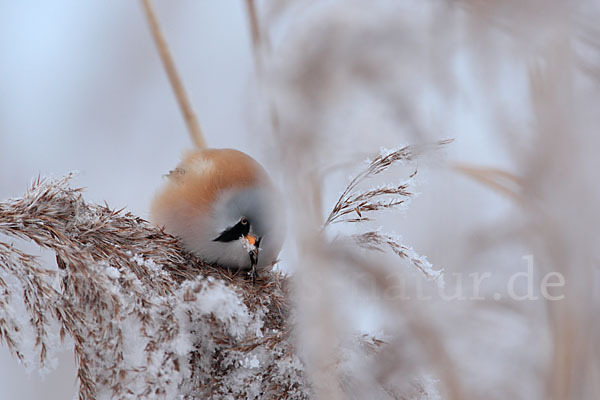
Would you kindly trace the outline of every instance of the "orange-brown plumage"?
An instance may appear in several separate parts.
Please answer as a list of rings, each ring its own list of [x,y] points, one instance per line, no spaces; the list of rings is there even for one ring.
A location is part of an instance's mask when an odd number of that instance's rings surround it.
[[[159,222],[161,218],[161,211],[175,204],[185,202],[189,207],[181,211],[192,212],[209,207],[224,190],[234,187],[242,188],[251,186],[260,181],[268,183],[268,177],[263,167],[252,158],[244,153],[233,149],[200,149],[191,151],[185,153],[181,163],[168,176],[169,180],[164,188],[155,197],[151,210],[152,218]]]

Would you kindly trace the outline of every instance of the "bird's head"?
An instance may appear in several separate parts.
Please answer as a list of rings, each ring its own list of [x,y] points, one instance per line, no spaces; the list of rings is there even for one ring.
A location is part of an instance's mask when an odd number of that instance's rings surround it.
[[[258,264],[258,260],[260,248],[261,236],[257,236],[253,229],[251,222],[247,217],[243,216],[235,224],[227,228],[220,233],[219,236],[212,240],[215,242],[232,243],[234,246],[238,244],[246,251],[247,251],[250,263],[250,268],[255,268]]]
[[[223,194],[222,198],[212,213],[213,219],[209,225],[214,226],[214,237],[208,249],[214,249],[214,253],[222,255],[218,262],[222,265],[243,268],[256,268],[261,269],[273,264],[279,252],[283,239],[282,221],[279,211],[280,204],[275,201],[278,197],[271,187],[259,185],[227,192]]]

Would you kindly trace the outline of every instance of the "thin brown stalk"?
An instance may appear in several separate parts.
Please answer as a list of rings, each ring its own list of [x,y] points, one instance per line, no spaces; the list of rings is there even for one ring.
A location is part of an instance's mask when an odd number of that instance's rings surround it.
[[[264,34],[260,24],[255,0],[246,0],[246,5],[248,17],[248,23],[250,30],[253,56],[257,75],[260,81],[262,81],[264,73],[263,64],[263,51],[268,51],[270,48],[270,44],[268,38]],[[280,136],[280,129],[279,116],[276,105],[271,98],[267,98],[268,111],[271,125],[274,134],[279,140]]]
[[[199,124],[176,68],[175,64],[169,50],[155,13],[152,7],[150,0],[142,0],[143,7],[152,32],[153,37],[168,77],[177,99],[180,108],[182,112],[192,140],[197,147],[202,149],[207,147],[202,130]]]
[[[463,163],[455,163],[452,165],[453,169],[478,182],[483,184],[500,193],[514,200],[519,200],[520,196],[519,192],[521,184],[521,179],[517,176],[506,171],[496,168],[476,166]]]
[[[257,70],[261,70],[261,63],[260,50],[262,41],[262,37],[256,8],[255,1],[253,0],[246,0],[246,5],[248,16],[250,30],[251,36],[251,40],[255,62],[257,66]]]

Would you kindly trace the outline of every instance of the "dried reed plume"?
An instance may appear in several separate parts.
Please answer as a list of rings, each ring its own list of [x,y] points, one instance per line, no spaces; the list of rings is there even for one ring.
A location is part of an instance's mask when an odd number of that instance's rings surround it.
[[[289,337],[286,279],[278,273],[266,274],[254,285],[244,277],[203,263],[182,251],[175,239],[141,219],[128,213],[85,203],[79,189],[68,188],[68,177],[58,180],[38,179],[23,198],[0,203],[0,233],[32,241],[56,253],[59,269],[38,267],[35,258],[6,243],[0,243],[0,336],[15,356],[24,362],[21,333],[30,324],[34,329],[40,364],[44,365],[53,349],[48,343],[50,319],[56,319],[60,326],[60,337],[72,337],[78,369],[79,398],[173,398],[180,394],[185,398],[221,398],[228,395],[238,398],[256,397],[307,398],[310,392],[305,381],[302,364],[294,353]],[[29,316],[16,315],[10,303],[22,296]],[[18,281],[22,292],[7,283],[7,276]]]
[[[391,210],[403,205],[414,194],[410,191],[411,181],[417,174],[416,168],[409,176],[407,182],[397,185],[386,185],[367,190],[360,190],[359,186],[377,175],[382,173],[398,163],[406,163],[414,160],[419,154],[450,143],[453,140],[441,140],[434,145],[412,146],[405,146],[396,150],[386,150],[369,161],[367,167],[353,178],[337,200],[324,224],[324,228],[331,224],[340,223],[366,222],[372,220],[369,215],[378,216],[381,211]],[[443,285],[442,271],[433,269],[432,265],[423,257],[419,255],[411,248],[400,243],[400,238],[392,234],[374,231],[369,231],[363,233],[351,235],[358,245],[370,250],[384,251],[386,247],[390,249],[401,258],[408,261],[430,279],[439,280],[439,284]]]
[[[176,239],[129,213],[87,203],[83,200],[80,189],[69,188],[69,175],[59,180],[38,178],[23,197],[0,203],[0,233],[31,241],[56,253],[58,268],[40,268],[35,258],[6,243],[0,242],[0,337],[16,357],[24,364],[22,332],[30,327],[34,330],[39,365],[43,367],[53,350],[49,340],[52,320],[58,320],[61,340],[71,337],[77,362],[80,399],[110,398],[224,398],[270,398],[303,399],[312,397],[312,390],[292,338],[293,315],[290,311],[287,289],[287,278],[276,272],[266,273],[254,284],[242,273],[236,274],[221,268],[203,263],[181,249]],[[369,358],[385,344],[369,336],[355,337],[363,349],[357,357]],[[11,303],[21,297],[25,304],[28,316],[17,316]],[[379,237],[366,235],[363,239],[371,247],[377,248]],[[6,283],[7,278],[18,280],[20,290]]]

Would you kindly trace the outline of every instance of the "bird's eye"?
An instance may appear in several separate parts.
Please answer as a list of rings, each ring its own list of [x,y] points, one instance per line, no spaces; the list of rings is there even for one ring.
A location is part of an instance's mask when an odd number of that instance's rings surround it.
[[[229,242],[240,239],[242,237],[248,234],[250,230],[249,221],[243,216],[238,223],[231,227],[221,232],[221,234],[215,239],[212,241]]]

